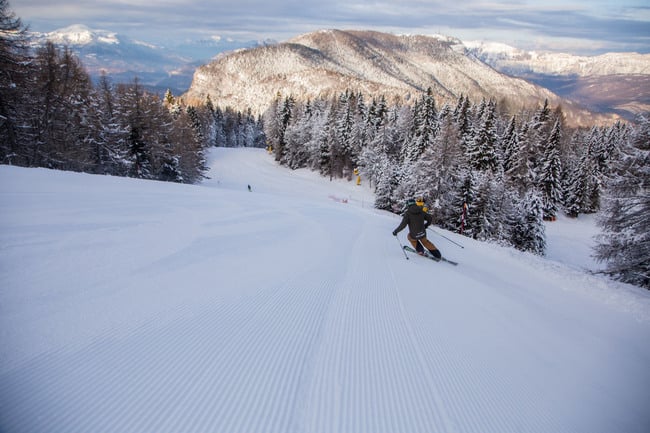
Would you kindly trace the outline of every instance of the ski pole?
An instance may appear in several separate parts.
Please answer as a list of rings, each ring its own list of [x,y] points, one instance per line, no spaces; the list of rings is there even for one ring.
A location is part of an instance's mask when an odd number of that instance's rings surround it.
[[[443,235],[432,229],[431,230],[432,232],[444,238],[450,242],[464,249],[464,248],[465,247],[458,243]]]
[[[396,240],[397,240],[404,255],[407,261],[409,258],[405,251],[403,246],[401,242],[397,236],[395,236]]]

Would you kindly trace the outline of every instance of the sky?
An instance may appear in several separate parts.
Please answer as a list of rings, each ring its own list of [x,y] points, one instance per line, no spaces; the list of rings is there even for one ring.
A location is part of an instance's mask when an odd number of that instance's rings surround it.
[[[643,0],[515,0],[501,2],[482,0],[451,1],[447,0],[292,0],[238,0],[234,1],[176,0],[85,0],[9,0],[12,9],[32,31],[48,32],[74,24],[84,24],[94,29],[109,30],[149,43],[163,44],[175,41],[227,38],[238,40],[286,40],[298,35],[322,29],[343,29],[374,30],[400,34],[443,34],[465,40],[482,40],[500,42],[524,49],[570,52],[574,54],[594,54],[608,52],[650,52],[650,2]]]

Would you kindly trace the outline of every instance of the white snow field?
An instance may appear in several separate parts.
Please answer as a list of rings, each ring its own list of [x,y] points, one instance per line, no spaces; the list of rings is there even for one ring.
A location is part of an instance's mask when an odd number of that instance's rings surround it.
[[[212,179],[195,186],[3,166],[0,171],[0,432],[168,432],[513,433],[646,433],[650,431],[650,292],[584,271],[594,263],[588,257],[594,219],[561,220],[549,228],[549,255],[544,258],[469,239],[437,228],[429,237],[447,257],[460,263],[457,267],[411,255],[407,261],[391,231],[399,224],[399,216],[373,209],[372,193],[365,185],[325,179],[307,170],[292,171],[276,165],[272,157],[260,149],[216,149],[210,153]],[[438,236],[438,232],[463,245],[463,249]]]

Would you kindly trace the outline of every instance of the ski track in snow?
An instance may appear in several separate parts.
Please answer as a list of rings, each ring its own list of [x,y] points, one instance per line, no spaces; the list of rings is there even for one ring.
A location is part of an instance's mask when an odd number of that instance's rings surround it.
[[[589,275],[572,266],[473,241],[448,232],[443,233],[466,246],[461,250],[433,233],[429,236],[449,258],[461,262],[458,267],[403,255],[391,233],[400,217],[373,209],[370,190],[345,181],[330,182],[304,170],[291,171],[277,166],[269,156],[257,149],[216,149],[212,155],[213,177],[197,187],[0,166],[0,346],[0,432],[353,432],[366,433],[397,432],[518,433],[522,432],[647,433],[650,421],[646,407],[650,378],[650,295],[645,291]]]

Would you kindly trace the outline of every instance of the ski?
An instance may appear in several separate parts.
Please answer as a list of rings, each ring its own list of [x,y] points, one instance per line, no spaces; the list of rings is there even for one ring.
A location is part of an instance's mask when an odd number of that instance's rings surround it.
[[[432,256],[428,253],[425,253],[422,257],[430,259],[437,262],[442,261],[450,264],[456,266],[458,265],[458,263],[442,257],[438,259]],[[417,254],[419,255],[416,250],[411,247],[407,246],[403,246],[403,249],[412,253]]]

